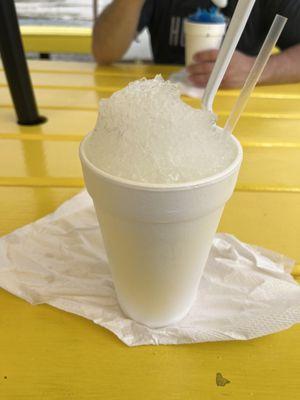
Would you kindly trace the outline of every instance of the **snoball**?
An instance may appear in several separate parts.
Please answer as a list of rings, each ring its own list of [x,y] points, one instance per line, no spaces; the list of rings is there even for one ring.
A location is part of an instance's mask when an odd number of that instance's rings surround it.
[[[236,149],[233,145],[229,135],[216,127],[214,115],[206,111],[196,109],[188,105],[181,100],[178,86],[157,76],[153,79],[142,79],[131,83],[123,89],[113,94],[110,98],[101,100],[98,120],[87,149],[87,154],[92,163],[100,169],[114,176],[137,182],[159,184],[166,184],[190,182],[211,176],[220,172],[229,166],[236,157]]]

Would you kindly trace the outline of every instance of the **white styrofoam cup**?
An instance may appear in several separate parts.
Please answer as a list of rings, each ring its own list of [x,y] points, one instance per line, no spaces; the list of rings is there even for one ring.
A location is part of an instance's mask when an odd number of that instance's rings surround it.
[[[193,58],[196,53],[202,51],[215,49],[219,49],[221,45],[226,29],[226,23],[201,23],[191,22],[186,18],[184,22],[185,40],[185,57],[186,67],[194,63]]]
[[[120,306],[127,316],[150,327],[160,327],[175,323],[183,318],[189,311],[194,301],[213,238],[220,220],[224,205],[231,196],[235,186],[242,158],[242,150],[238,140],[231,136],[232,144],[236,149],[236,158],[228,168],[213,176],[193,182],[178,184],[148,184],[138,183],[110,175],[94,166],[89,159],[91,148],[90,141],[91,133],[81,142],[80,155],[86,187],[92,197],[101,229]]]

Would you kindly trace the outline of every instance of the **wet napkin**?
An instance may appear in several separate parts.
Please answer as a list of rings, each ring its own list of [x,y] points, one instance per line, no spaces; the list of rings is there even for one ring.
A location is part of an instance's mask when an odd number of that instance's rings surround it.
[[[173,344],[229,340],[250,339],[285,329],[300,321],[300,288],[290,275],[293,262],[286,257],[264,249],[243,243],[231,235],[225,234],[216,234],[199,290],[198,297],[188,316],[178,324],[160,329],[150,329],[126,317],[118,306],[102,239],[90,197],[84,191],[62,205],[53,213],[0,239],[0,287],[33,304],[47,303],[58,308],[87,318],[115,333],[123,342],[130,346],[148,344]]]

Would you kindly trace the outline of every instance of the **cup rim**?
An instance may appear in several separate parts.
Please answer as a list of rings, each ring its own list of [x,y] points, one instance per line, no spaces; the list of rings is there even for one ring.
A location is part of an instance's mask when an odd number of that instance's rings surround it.
[[[176,191],[193,189],[206,186],[209,186],[224,180],[238,169],[243,159],[243,150],[241,145],[237,138],[234,135],[230,134],[231,139],[235,145],[237,150],[237,155],[230,165],[222,171],[218,173],[198,180],[178,183],[171,183],[167,184],[161,183],[150,183],[138,182],[112,175],[109,173],[102,170],[94,165],[88,158],[85,152],[85,146],[93,133],[92,131],[84,137],[80,144],[79,150],[79,154],[82,164],[84,164],[95,174],[108,181],[112,182],[117,185],[133,189],[139,190],[162,191]],[[224,128],[217,127],[222,130]]]
[[[199,22],[191,21],[187,18],[184,18],[184,24],[188,24],[193,26],[197,26],[214,27],[224,27],[225,24],[227,27],[228,22],[226,20],[223,22]]]

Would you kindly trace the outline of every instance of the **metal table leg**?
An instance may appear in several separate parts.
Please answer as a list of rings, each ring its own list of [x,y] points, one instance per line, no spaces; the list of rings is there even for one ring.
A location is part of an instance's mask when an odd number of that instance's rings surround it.
[[[2,61],[10,90],[17,116],[19,125],[30,125],[39,124],[47,120],[43,117],[39,116],[30,77],[22,42],[14,1],[12,0],[0,0],[0,49]]]

